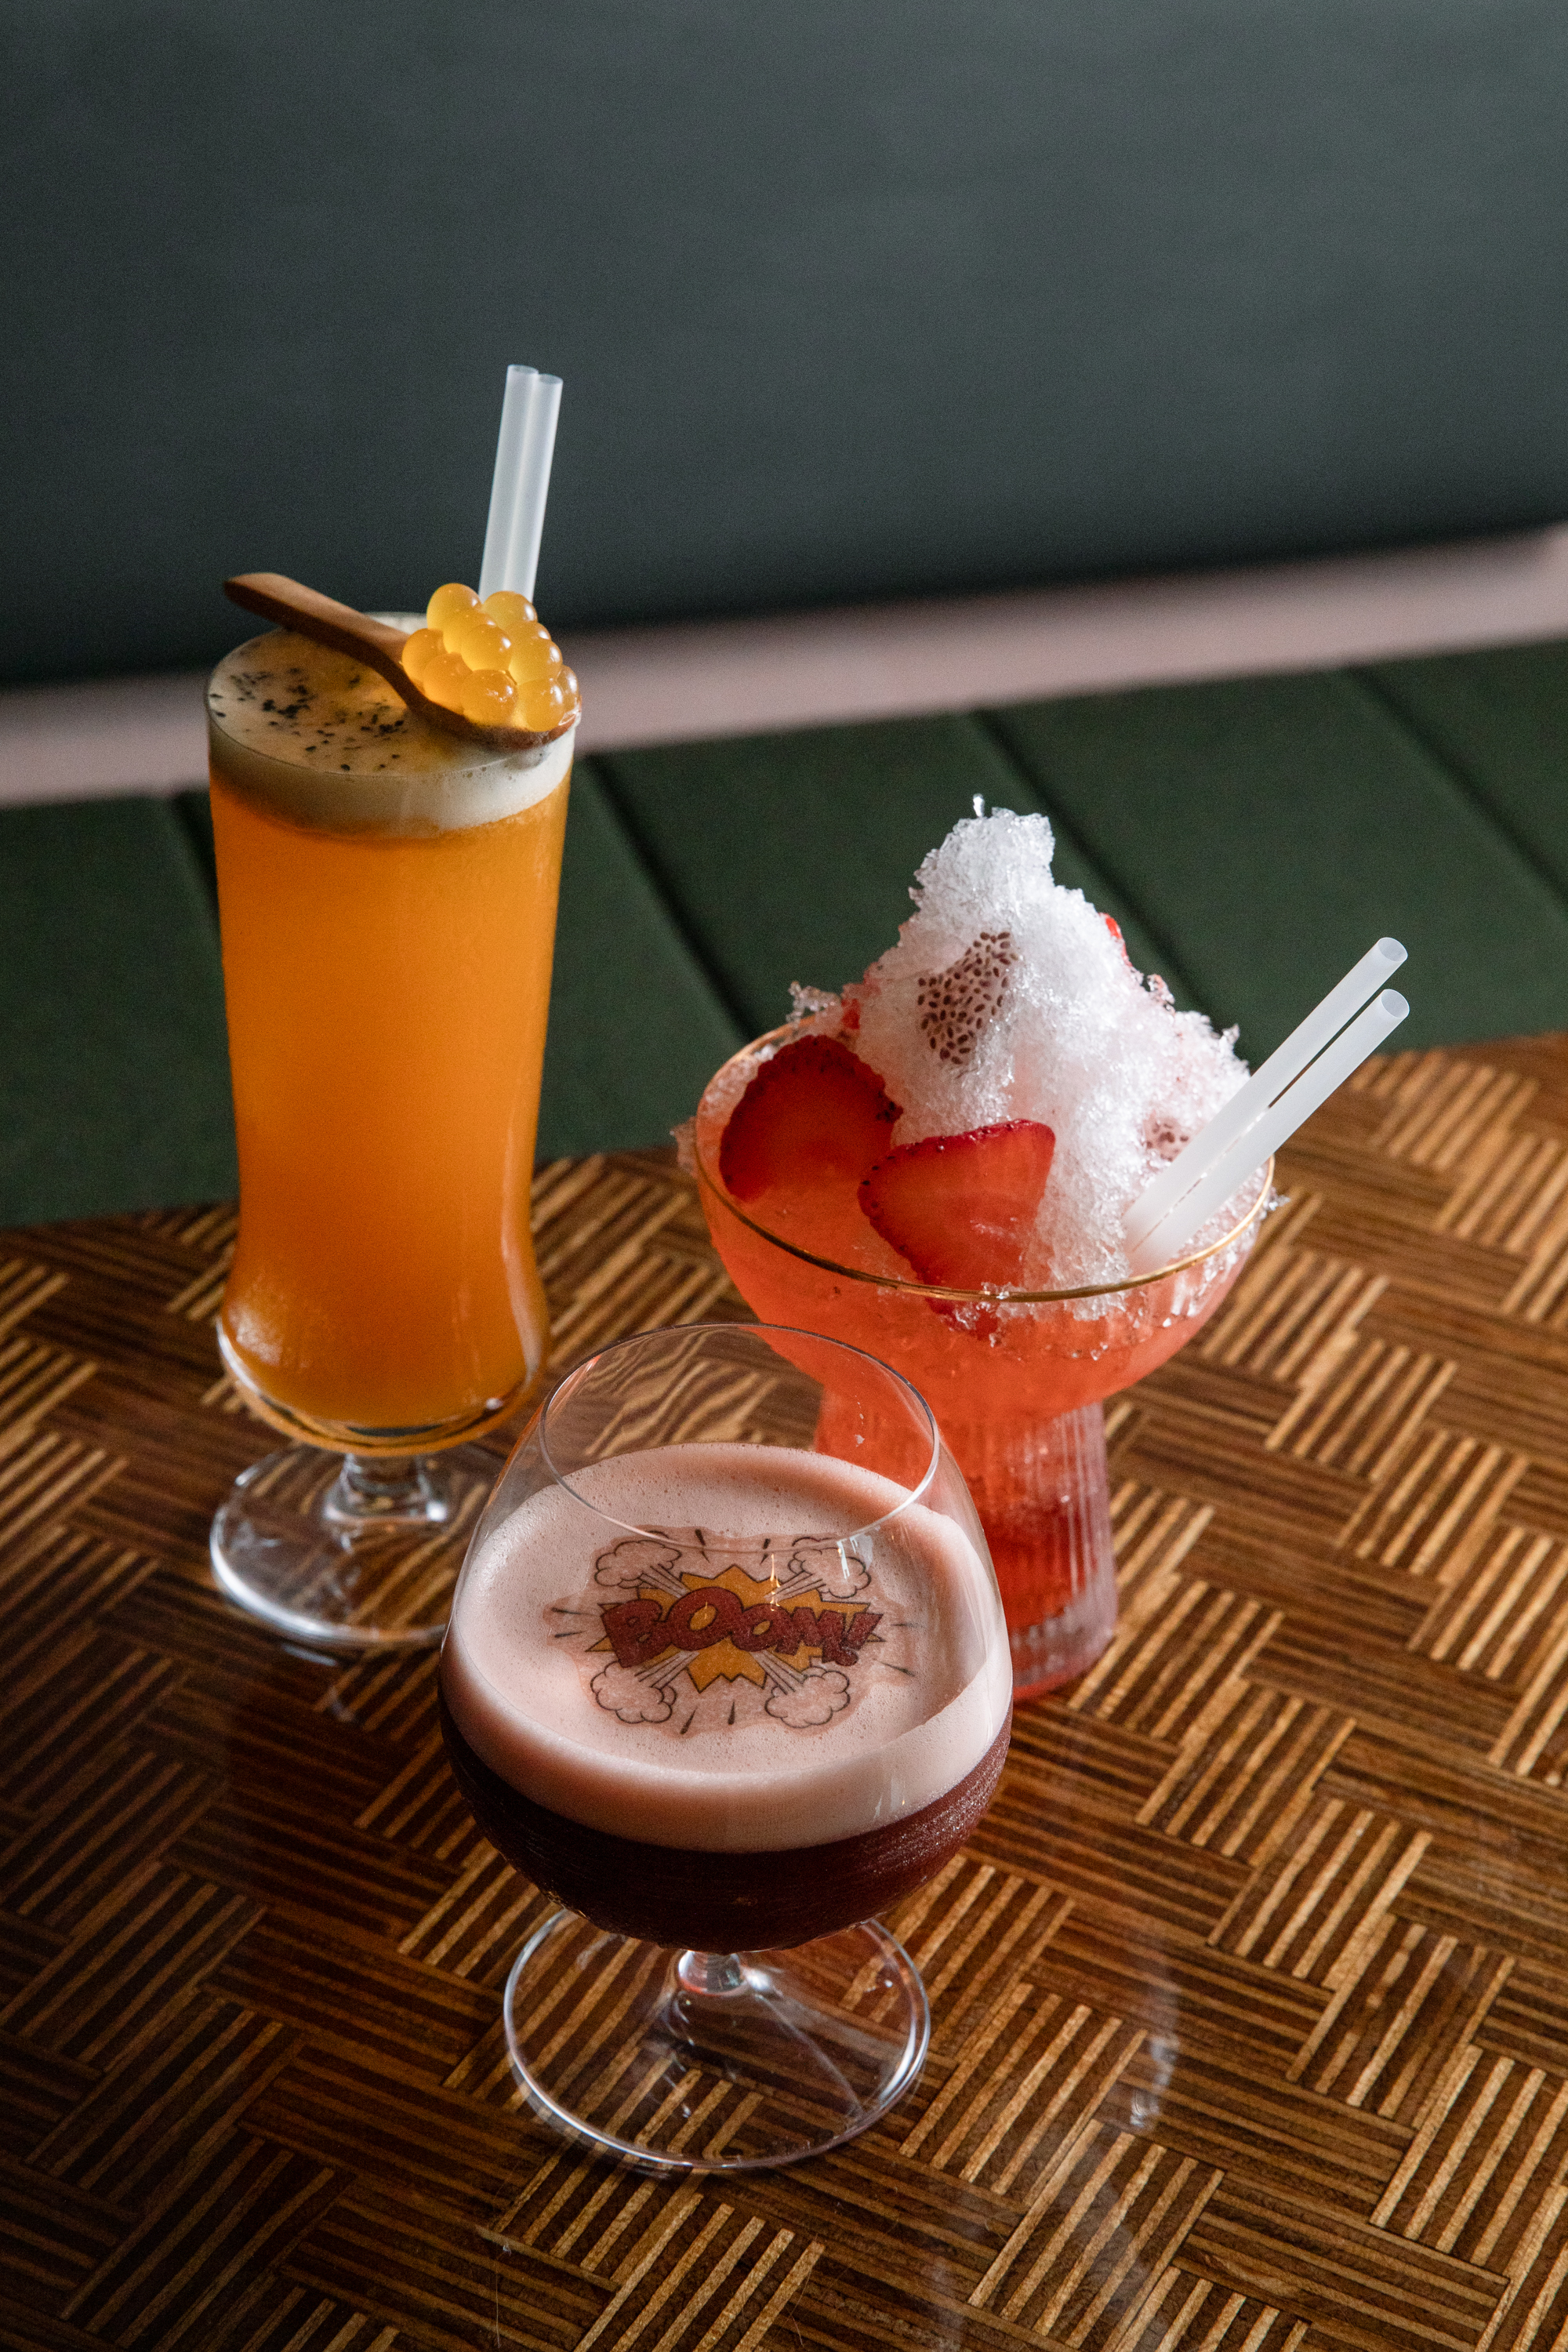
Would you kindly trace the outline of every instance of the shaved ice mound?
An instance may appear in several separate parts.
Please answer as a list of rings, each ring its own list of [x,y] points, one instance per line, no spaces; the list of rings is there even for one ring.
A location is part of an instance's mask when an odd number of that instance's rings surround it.
[[[1202,1013],[1176,1012],[1164,983],[1133,970],[1116,929],[1079,892],[1052,880],[1053,833],[1046,817],[999,811],[962,822],[922,863],[910,893],[917,908],[894,946],[838,998],[802,987],[796,1003],[810,1031],[842,1038],[876,1074],[901,1112],[889,1137],[894,1149],[1027,1119],[1051,1129],[1055,1155],[1024,1261],[1024,1288],[1072,1288],[1125,1281],[1130,1272],[1122,1233],[1129,1210],[1154,1174],[1244,1085],[1248,1070],[1235,1050],[1235,1031],[1220,1035]]]

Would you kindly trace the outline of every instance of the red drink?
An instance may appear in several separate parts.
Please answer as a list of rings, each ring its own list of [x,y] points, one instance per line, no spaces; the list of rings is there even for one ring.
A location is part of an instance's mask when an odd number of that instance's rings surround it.
[[[1173,1270],[1092,1293],[1021,1293],[1000,1299],[921,1285],[830,1177],[817,1196],[804,1181],[779,1205],[736,1202],[721,1175],[721,1142],[732,1111],[770,1051],[796,1033],[785,1028],[742,1050],[710,1081],[697,1116],[695,1147],[704,1209],[715,1245],[742,1296],[764,1321],[805,1328],[864,1348],[902,1373],[926,1398],[973,1493],[992,1553],[1013,1642],[1016,1696],[1048,1688],[1088,1666],[1110,1634],[1116,1615],[1100,1401],[1156,1370],[1215,1313],[1240,1271],[1269,1192],[1268,1171],[1232,1235]]]

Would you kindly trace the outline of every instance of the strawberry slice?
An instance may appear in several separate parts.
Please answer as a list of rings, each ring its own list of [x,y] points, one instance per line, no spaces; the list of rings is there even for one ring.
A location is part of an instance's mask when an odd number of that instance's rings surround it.
[[[1055,1137],[1050,1128],[1034,1121],[1016,1120],[959,1135],[933,1137],[896,1150],[874,1166],[858,1189],[859,1205],[873,1226],[927,1282],[965,1289],[1009,1286],[1022,1283],[1025,1257],[1054,1155]]]
[[[720,1147],[720,1173],[732,1198],[748,1202],[778,1189],[838,1183],[851,1190],[887,1147],[890,1129],[900,1115],[874,1070],[837,1039],[810,1034],[783,1046],[757,1073],[731,1113]]]

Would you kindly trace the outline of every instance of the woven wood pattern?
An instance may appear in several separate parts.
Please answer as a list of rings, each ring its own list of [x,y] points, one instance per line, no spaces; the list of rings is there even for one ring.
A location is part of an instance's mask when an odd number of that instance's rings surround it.
[[[6,1701],[0,1778],[0,2345],[22,2352],[187,2346],[233,2352],[370,2352],[495,2344],[553,2352],[869,2352],[880,2347],[1244,2352],[1516,2352],[1568,2339],[1568,1040],[1373,1064],[1304,1133],[1281,1172],[1290,1196],[1220,1319],[1161,1375],[1110,1409],[1124,1617],[1114,1648],[1072,1693],[1020,1712],[1006,1780],[973,1844],[897,1919],[931,1990],[934,2048],[918,2091],[860,2142],[793,2171],[669,2186],[584,2159],[520,2109],[499,2032],[497,1986],[542,1901],[479,1842],[448,1781],[434,1725],[430,1658],[345,1667],[286,1651],[224,1606],[206,1575],[205,1527],[226,1481],[270,1445],[218,1378],[211,1330],[233,1219],[222,1210],[37,1230],[0,1244],[0,1499]],[[742,1311],[712,1259],[686,1181],[656,1157],[556,1164],[540,1178],[536,1211],[562,1363],[626,1329]]]

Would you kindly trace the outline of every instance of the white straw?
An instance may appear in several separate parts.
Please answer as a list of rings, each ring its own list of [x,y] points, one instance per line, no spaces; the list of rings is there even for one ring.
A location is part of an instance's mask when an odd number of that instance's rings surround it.
[[[562,380],[515,363],[508,368],[479,583],[481,598],[503,587],[532,598],[562,391]]]
[[[482,598],[507,583],[504,577],[510,543],[518,484],[521,480],[526,421],[538,371],[523,365],[510,365],[507,371],[479,589]]]
[[[540,374],[535,380],[529,409],[521,474],[503,585],[515,589],[531,601],[534,590],[562,394],[562,381],[558,376]]]
[[[1230,1146],[1292,1083],[1360,1008],[1406,959],[1407,950],[1397,940],[1380,939],[1228,1102],[1149,1185],[1130,1212],[1125,1229],[1126,1244],[1134,1250]]]
[[[1129,1254],[1133,1274],[1146,1275],[1174,1260],[1202,1227],[1392,1032],[1407,1016],[1409,1005],[1399,992],[1385,989],[1268,1110],[1236,1139],[1204,1177]]]

